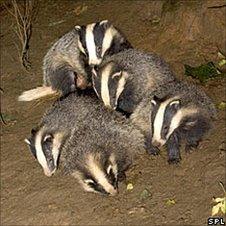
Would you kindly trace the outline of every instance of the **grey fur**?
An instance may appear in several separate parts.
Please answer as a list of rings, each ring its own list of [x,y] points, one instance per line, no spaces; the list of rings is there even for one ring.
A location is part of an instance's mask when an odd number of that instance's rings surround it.
[[[101,65],[97,69],[97,76],[93,76],[93,84],[97,91],[100,98],[101,96],[100,90],[94,85],[101,82],[101,78],[103,70],[107,65],[111,64],[113,65],[111,75],[119,71],[126,72],[128,76],[124,89],[119,98],[117,105],[118,109],[128,113],[132,113],[135,109],[144,96],[157,87],[163,84],[174,80],[174,76],[173,73],[166,62],[162,58],[157,55],[153,53],[145,53],[141,51],[133,49],[129,49],[121,52],[117,54],[111,56],[104,60]],[[111,81],[109,81],[110,98],[113,98],[111,94],[115,93],[117,86],[112,92],[111,87]],[[110,101],[111,103],[111,107],[114,108],[114,101]]]
[[[194,85],[186,82],[176,80],[174,81],[158,87],[150,93],[149,97],[144,98],[131,116],[132,122],[139,127],[145,136],[149,150],[152,154],[158,154],[158,149],[151,144],[152,130],[153,123],[152,118],[152,114],[154,107],[150,102],[155,98],[161,99],[163,98],[168,99],[172,98],[180,101],[181,108],[185,107],[189,109],[196,109],[197,113],[191,115],[183,119],[178,127],[172,134],[169,138],[166,144],[168,152],[169,158],[168,162],[173,163],[180,161],[180,154],[179,149],[181,141],[184,140],[186,141],[186,151],[190,148],[196,147],[206,132],[211,128],[212,122],[216,117],[216,109],[213,103],[209,97],[200,89]],[[193,126],[187,128],[186,120],[196,122]]]
[[[48,51],[44,58],[43,67],[43,86],[41,87],[23,92],[18,99],[20,101],[29,101],[43,97],[47,95],[52,95],[57,92],[60,92],[62,96],[66,95],[71,92],[75,92],[76,88],[85,89],[91,85],[91,69],[95,64],[99,64],[106,56],[111,55],[132,47],[131,45],[121,32],[108,21],[103,21],[87,25],[85,26],[77,26],[72,30],[64,35],[57,41],[53,45]],[[87,49],[86,49],[88,43],[93,45],[90,49],[91,55]],[[105,35],[110,42],[103,42]],[[91,57],[96,58],[89,62]],[[88,30],[90,35],[85,35]],[[90,38],[86,42],[86,37]],[[104,45],[104,51],[102,45]]]
[[[62,100],[57,101],[46,113],[43,117],[40,123],[39,130],[42,128],[46,128],[46,132],[53,135],[60,132],[64,134],[64,140],[60,149],[60,162],[62,165],[65,172],[71,174],[78,171],[84,171],[87,155],[91,154],[95,155],[99,153],[101,156],[101,160],[106,160],[113,153],[116,159],[119,177],[123,175],[125,170],[129,167],[132,162],[134,155],[139,152],[145,152],[144,147],[144,141],[143,136],[137,128],[131,125],[129,121],[120,114],[116,112],[112,112],[105,109],[103,105],[95,97],[85,96],[79,96],[75,93],[70,95]],[[33,139],[35,139],[35,135],[34,133]]]
[[[76,76],[80,76],[81,79],[84,79],[84,85],[86,86],[88,82],[88,75],[87,71],[88,67],[85,63],[85,61],[82,57],[78,46],[78,42],[79,36],[77,31],[78,30],[74,29],[64,35],[51,47],[47,53],[44,58],[43,67],[43,80],[44,86],[51,86],[55,90],[59,90],[66,94],[75,90],[76,86],[75,82],[77,78]]]

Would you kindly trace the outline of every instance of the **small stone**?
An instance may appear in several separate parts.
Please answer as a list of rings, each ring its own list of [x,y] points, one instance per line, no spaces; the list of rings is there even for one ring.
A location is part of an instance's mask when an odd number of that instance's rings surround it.
[[[177,202],[173,199],[167,199],[166,204],[169,205],[175,205],[176,203]]]
[[[144,189],[141,193],[140,195],[140,199],[143,200],[144,200],[151,196],[151,194],[148,189]]]
[[[226,108],[226,102],[222,101],[218,106],[218,109],[223,110],[225,110]]]
[[[127,186],[127,190],[133,190],[133,188],[134,188],[132,183],[128,183]]]

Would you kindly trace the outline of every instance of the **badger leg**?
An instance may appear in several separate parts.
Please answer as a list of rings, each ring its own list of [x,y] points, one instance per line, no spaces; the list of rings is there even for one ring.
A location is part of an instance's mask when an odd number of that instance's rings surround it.
[[[180,152],[180,139],[178,134],[174,132],[170,137],[167,142],[166,144],[168,155],[168,160],[169,164],[175,164],[179,163],[181,159]]]
[[[199,144],[200,140],[193,140],[187,139],[187,142],[185,146],[185,151],[188,153],[192,151],[192,150],[197,148]]]
[[[210,125],[208,120],[204,118],[201,117],[197,119],[195,125],[191,126],[193,127],[188,127],[188,129],[186,133],[185,132],[185,137],[186,143],[185,150],[186,152],[190,152],[193,149],[197,148],[198,145],[205,133],[210,129]]]
[[[117,177],[119,182],[121,182],[125,180],[126,178],[126,176],[125,172],[119,172]]]
[[[151,137],[150,133],[146,136],[145,141],[145,146],[148,153],[152,155],[158,155],[160,151],[158,148],[153,146],[151,142]]]
[[[60,67],[62,68],[58,68],[51,72],[50,80],[52,88],[56,90],[60,90],[62,92],[63,96],[68,94],[71,92],[75,91],[76,87],[75,80],[75,76],[74,72],[69,69],[66,67]]]

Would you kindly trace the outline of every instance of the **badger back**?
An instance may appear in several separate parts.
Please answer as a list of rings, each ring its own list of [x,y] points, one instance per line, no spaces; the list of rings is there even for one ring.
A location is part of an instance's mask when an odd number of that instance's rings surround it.
[[[193,136],[200,136],[200,137],[210,129],[212,120],[216,115],[216,110],[210,98],[203,92],[193,85],[186,82],[174,81],[174,82],[158,87],[148,98],[144,99],[131,117],[134,123],[141,127],[148,137],[158,146],[164,145],[174,131],[178,130],[181,135],[186,134],[188,130],[193,130]]]
[[[100,67],[93,70],[93,85],[97,94],[103,101],[105,105],[110,107],[114,109],[117,107],[131,114],[138,103],[139,103],[147,92],[155,89],[155,87],[168,82],[175,79],[174,75],[167,64],[158,56],[154,54],[148,54],[134,49],[130,49],[119,53],[112,56],[106,59],[100,66]]]
[[[125,118],[115,112],[110,112],[103,108],[97,111],[92,121],[81,121],[78,123],[73,131],[73,135],[64,146],[61,158],[63,167],[66,173],[71,174],[76,177],[85,190],[88,191],[111,194],[115,194],[115,186],[119,180],[120,174],[124,173],[132,163],[134,155],[139,151],[144,152],[143,143],[144,145],[143,135],[136,129],[131,127],[131,125],[127,122]],[[105,121],[107,117],[109,121]],[[106,115],[106,118],[101,116]]]

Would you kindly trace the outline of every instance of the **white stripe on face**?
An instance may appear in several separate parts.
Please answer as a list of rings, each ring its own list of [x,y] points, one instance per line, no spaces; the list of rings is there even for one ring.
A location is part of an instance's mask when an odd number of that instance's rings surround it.
[[[117,191],[108,181],[104,172],[100,168],[99,166],[92,155],[91,154],[88,158],[87,164],[90,172],[96,180],[103,188],[104,190],[112,195],[114,195],[118,192]]]
[[[86,53],[79,39],[78,40],[78,46],[81,52],[83,52],[86,56]]]
[[[42,147],[42,140],[43,130],[40,130],[37,134],[36,136],[35,145],[37,159],[40,164],[42,167],[44,171],[44,173],[46,176],[50,176],[52,175],[51,171],[50,171],[47,163],[46,158],[43,152]]]
[[[152,143],[154,143],[156,141],[160,143],[162,144],[160,145],[164,145],[164,144],[166,141],[161,138],[161,132],[163,125],[165,110],[167,106],[172,100],[173,99],[168,99],[168,100],[160,104],[160,105],[156,114],[153,125],[153,128],[154,132],[153,130]]]
[[[122,92],[123,92],[125,84],[126,84],[126,81],[128,77],[128,74],[125,72],[121,72],[123,73],[121,78],[120,79],[118,83],[117,91],[116,92],[116,96],[115,105],[116,107],[118,103],[118,99]]]
[[[168,139],[175,129],[178,128],[182,119],[183,118],[190,115],[194,114],[198,112],[198,110],[194,108],[183,108],[179,110],[178,111],[172,119],[170,126],[169,131],[166,137]]]
[[[57,166],[57,162],[59,155],[59,150],[62,143],[63,135],[62,133],[58,133],[56,134],[55,134],[53,139],[53,143],[52,156],[53,154],[54,164],[56,168]]]
[[[105,53],[110,47],[113,39],[117,34],[117,33],[116,29],[112,26],[110,26],[106,31],[104,36],[102,48],[102,52],[101,56],[103,57]]]
[[[113,172],[117,180],[118,171],[118,167],[116,163],[115,155],[113,154],[111,154],[109,158],[109,160],[111,163]]]
[[[111,107],[110,102],[110,97],[108,83],[110,75],[111,69],[112,67],[110,63],[109,65],[107,65],[104,69],[102,73],[101,82],[101,97],[103,101],[105,106],[107,107]]]
[[[101,63],[101,59],[98,59],[97,55],[96,54],[96,47],[94,39],[94,35],[93,31],[95,26],[95,23],[87,25],[86,30],[86,45],[89,57],[89,65],[93,64],[94,65],[99,65]]]

